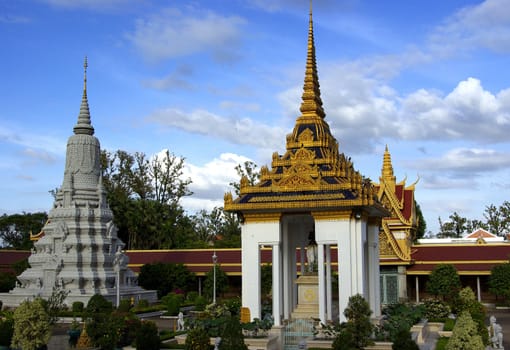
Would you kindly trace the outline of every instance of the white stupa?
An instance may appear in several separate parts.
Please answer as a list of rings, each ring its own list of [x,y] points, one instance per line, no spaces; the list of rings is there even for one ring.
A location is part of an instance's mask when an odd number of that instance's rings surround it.
[[[84,68],[84,90],[77,123],[74,127],[74,134],[68,139],[63,183],[57,193],[53,207],[49,213],[48,220],[41,232],[41,237],[34,245],[29,260],[30,267],[17,277],[16,287],[8,293],[0,293],[0,298],[5,306],[17,306],[24,300],[38,296],[48,298],[55,287],[70,291],[65,302],[69,306],[75,301],[87,302],[95,294],[101,294],[115,304],[117,297],[139,300],[144,299],[153,302],[157,300],[157,292],[145,290],[138,286],[136,276],[127,266],[128,258],[123,252],[124,243],[117,237],[117,229],[113,222],[113,214],[106,200],[106,193],[102,184],[100,161],[100,142],[94,135],[94,129],[91,123],[87,94],[86,76],[87,62],[85,57]]]

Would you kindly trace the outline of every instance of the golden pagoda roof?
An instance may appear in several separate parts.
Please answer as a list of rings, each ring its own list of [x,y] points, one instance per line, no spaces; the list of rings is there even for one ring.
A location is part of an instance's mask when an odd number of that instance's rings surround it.
[[[246,177],[241,178],[240,196],[234,200],[231,193],[225,194],[225,211],[267,210],[308,210],[362,207],[373,213],[377,212],[380,217],[388,214],[378,201],[372,183],[355,170],[351,159],[340,152],[338,143],[332,134],[329,126],[325,119],[326,115],[322,106],[315,51],[312,12],[310,8],[306,69],[300,110],[301,114],[297,119],[293,131],[286,138],[286,152],[282,156],[275,152],[272,157],[271,170],[262,165],[259,182],[252,186]]]

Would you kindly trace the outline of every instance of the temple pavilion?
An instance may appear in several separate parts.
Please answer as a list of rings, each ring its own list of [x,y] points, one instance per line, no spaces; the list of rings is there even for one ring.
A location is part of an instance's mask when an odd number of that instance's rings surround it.
[[[234,199],[230,192],[225,195],[224,210],[238,213],[242,218],[242,250],[241,254],[242,274],[242,305],[249,309],[252,318],[261,317],[260,266],[262,247],[272,247],[273,315],[277,327],[285,319],[317,317],[323,324],[337,317],[344,322],[343,312],[334,312],[332,304],[333,297],[331,263],[331,246],[337,246],[338,279],[338,309],[344,311],[350,297],[358,293],[364,296],[376,316],[380,314],[379,253],[378,245],[381,220],[390,213],[378,200],[376,187],[370,181],[355,170],[351,159],[339,151],[339,145],[330,130],[322,104],[316,61],[312,15],[310,11],[306,66],[300,113],[292,132],[286,138],[286,150],[284,154],[273,153],[271,167],[262,166],[258,183],[250,184],[245,176],[241,180],[239,197]],[[313,263],[318,271],[304,270],[305,265]],[[299,279],[296,266],[297,258],[302,264]],[[311,258],[310,249],[316,250],[316,257]],[[296,248],[300,248],[300,258],[295,255]]]

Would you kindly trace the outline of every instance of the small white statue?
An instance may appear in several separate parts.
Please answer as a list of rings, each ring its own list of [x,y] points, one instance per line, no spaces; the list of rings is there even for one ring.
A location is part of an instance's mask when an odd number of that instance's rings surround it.
[[[491,343],[492,347],[492,349],[504,349],[503,344],[503,334],[501,325],[499,325],[496,321],[496,317],[492,315],[490,318],[490,326],[488,327],[489,335],[489,339]]]
[[[314,232],[310,232],[308,237],[309,241],[306,250],[307,259],[308,263],[308,272],[314,272],[315,266],[316,268],[317,253],[318,247],[317,249],[317,244],[315,240],[315,236]]]
[[[214,350],[219,350],[219,346],[221,342],[221,337],[216,337],[215,340]]]
[[[178,316],[177,325],[177,331],[183,331],[184,329],[184,317],[182,312],[179,312]]]

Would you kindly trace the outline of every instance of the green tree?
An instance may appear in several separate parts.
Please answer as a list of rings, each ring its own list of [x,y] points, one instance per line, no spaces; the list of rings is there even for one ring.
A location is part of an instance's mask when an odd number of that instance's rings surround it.
[[[179,290],[186,292],[194,289],[196,282],[196,277],[194,273],[190,271],[182,264],[155,263],[151,264],[146,264],[142,266],[138,277],[138,283],[141,287],[158,291],[158,297],[160,298],[171,292]]]
[[[510,298],[510,263],[503,263],[505,264],[495,265],[491,270],[491,274],[489,278],[489,288],[490,292],[496,295],[496,297],[502,296],[504,299],[509,300]]]
[[[426,232],[426,227],[427,227],[421,208],[417,202],[415,201],[416,214],[417,220],[417,226],[416,233],[414,239],[414,241],[423,238]]]
[[[36,234],[40,232],[47,220],[47,214],[43,212],[31,213],[24,212],[21,214],[15,214],[11,215],[3,214],[0,218],[0,242],[3,248],[9,248],[19,250],[28,250],[33,247],[33,243],[30,239],[30,233]]]
[[[485,207],[484,216],[489,232],[490,232],[496,235],[501,235],[506,232],[504,232],[504,220],[502,216],[501,212],[499,208],[492,204]]]
[[[441,218],[441,217],[438,218],[439,224],[439,230],[438,237],[440,238],[455,237],[455,230],[453,222],[443,222]]]
[[[257,170],[257,166],[254,162],[250,161],[246,161],[242,164],[238,164],[235,168],[238,174],[241,179],[244,177],[249,185],[254,185],[260,178],[260,174]],[[237,196],[241,195],[240,194],[240,182],[232,182],[228,184],[233,187],[234,187],[234,191]]]
[[[221,341],[219,347],[220,350],[249,350],[244,341],[244,337],[242,327],[238,315],[232,315],[227,317],[221,333]]]
[[[31,301],[23,301],[18,308],[14,311],[13,320],[14,318],[14,332],[11,346],[14,348],[19,348],[25,350],[35,350],[42,346],[47,344],[51,335],[50,321],[49,316],[43,305],[42,299],[37,298]]]
[[[240,222],[236,214],[234,213],[225,212],[222,207],[215,207],[210,213],[205,210],[201,210],[191,218],[194,226],[195,238],[193,247],[208,247],[212,245],[218,248],[235,248],[241,246],[240,237],[241,231],[240,226]]]
[[[436,296],[440,296],[445,300],[452,302],[460,289],[461,285],[460,278],[455,267],[450,264],[438,264],[432,271],[426,284],[426,288],[427,292]]]
[[[216,296],[220,295],[224,293],[228,290],[229,284],[228,277],[226,273],[222,270],[220,264],[215,264],[216,274]],[[203,287],[204,295],[211,300],[213,299],[214,279],[214,267],[206,274]]]
[[[474,321],[477,327],[477,332],[481,337],[484,344],[488,344],[488,331],[485,325],[486,313],[484,305],[476,299],[476,297],[473,291],[470,287],[464,287],[459,293],[458,301],[457,306],[457,315],[465,311],[469,312],[473,321]]]
[[[130,154],[120,150],[112,154],[103,150],[101,155],[103,184],[107,193],[107,198],[114,215],[119,237],[126,243],[129,249],[177,248],[180,238],[179,234],[184,233],[189,234],[191,227],[179,202],[182,197],[193,194],[188,188],[191,179],[183,179],[184,158],[177,157],[167,150],[159,155],[149,158],[143,153]]]
[[[453,225],[454,236],[455,238],[459,238],[463,236],[466,231],[466,227],[467,219],[463,217],[462,217],[456,212],[452,213],[449,217]]]

